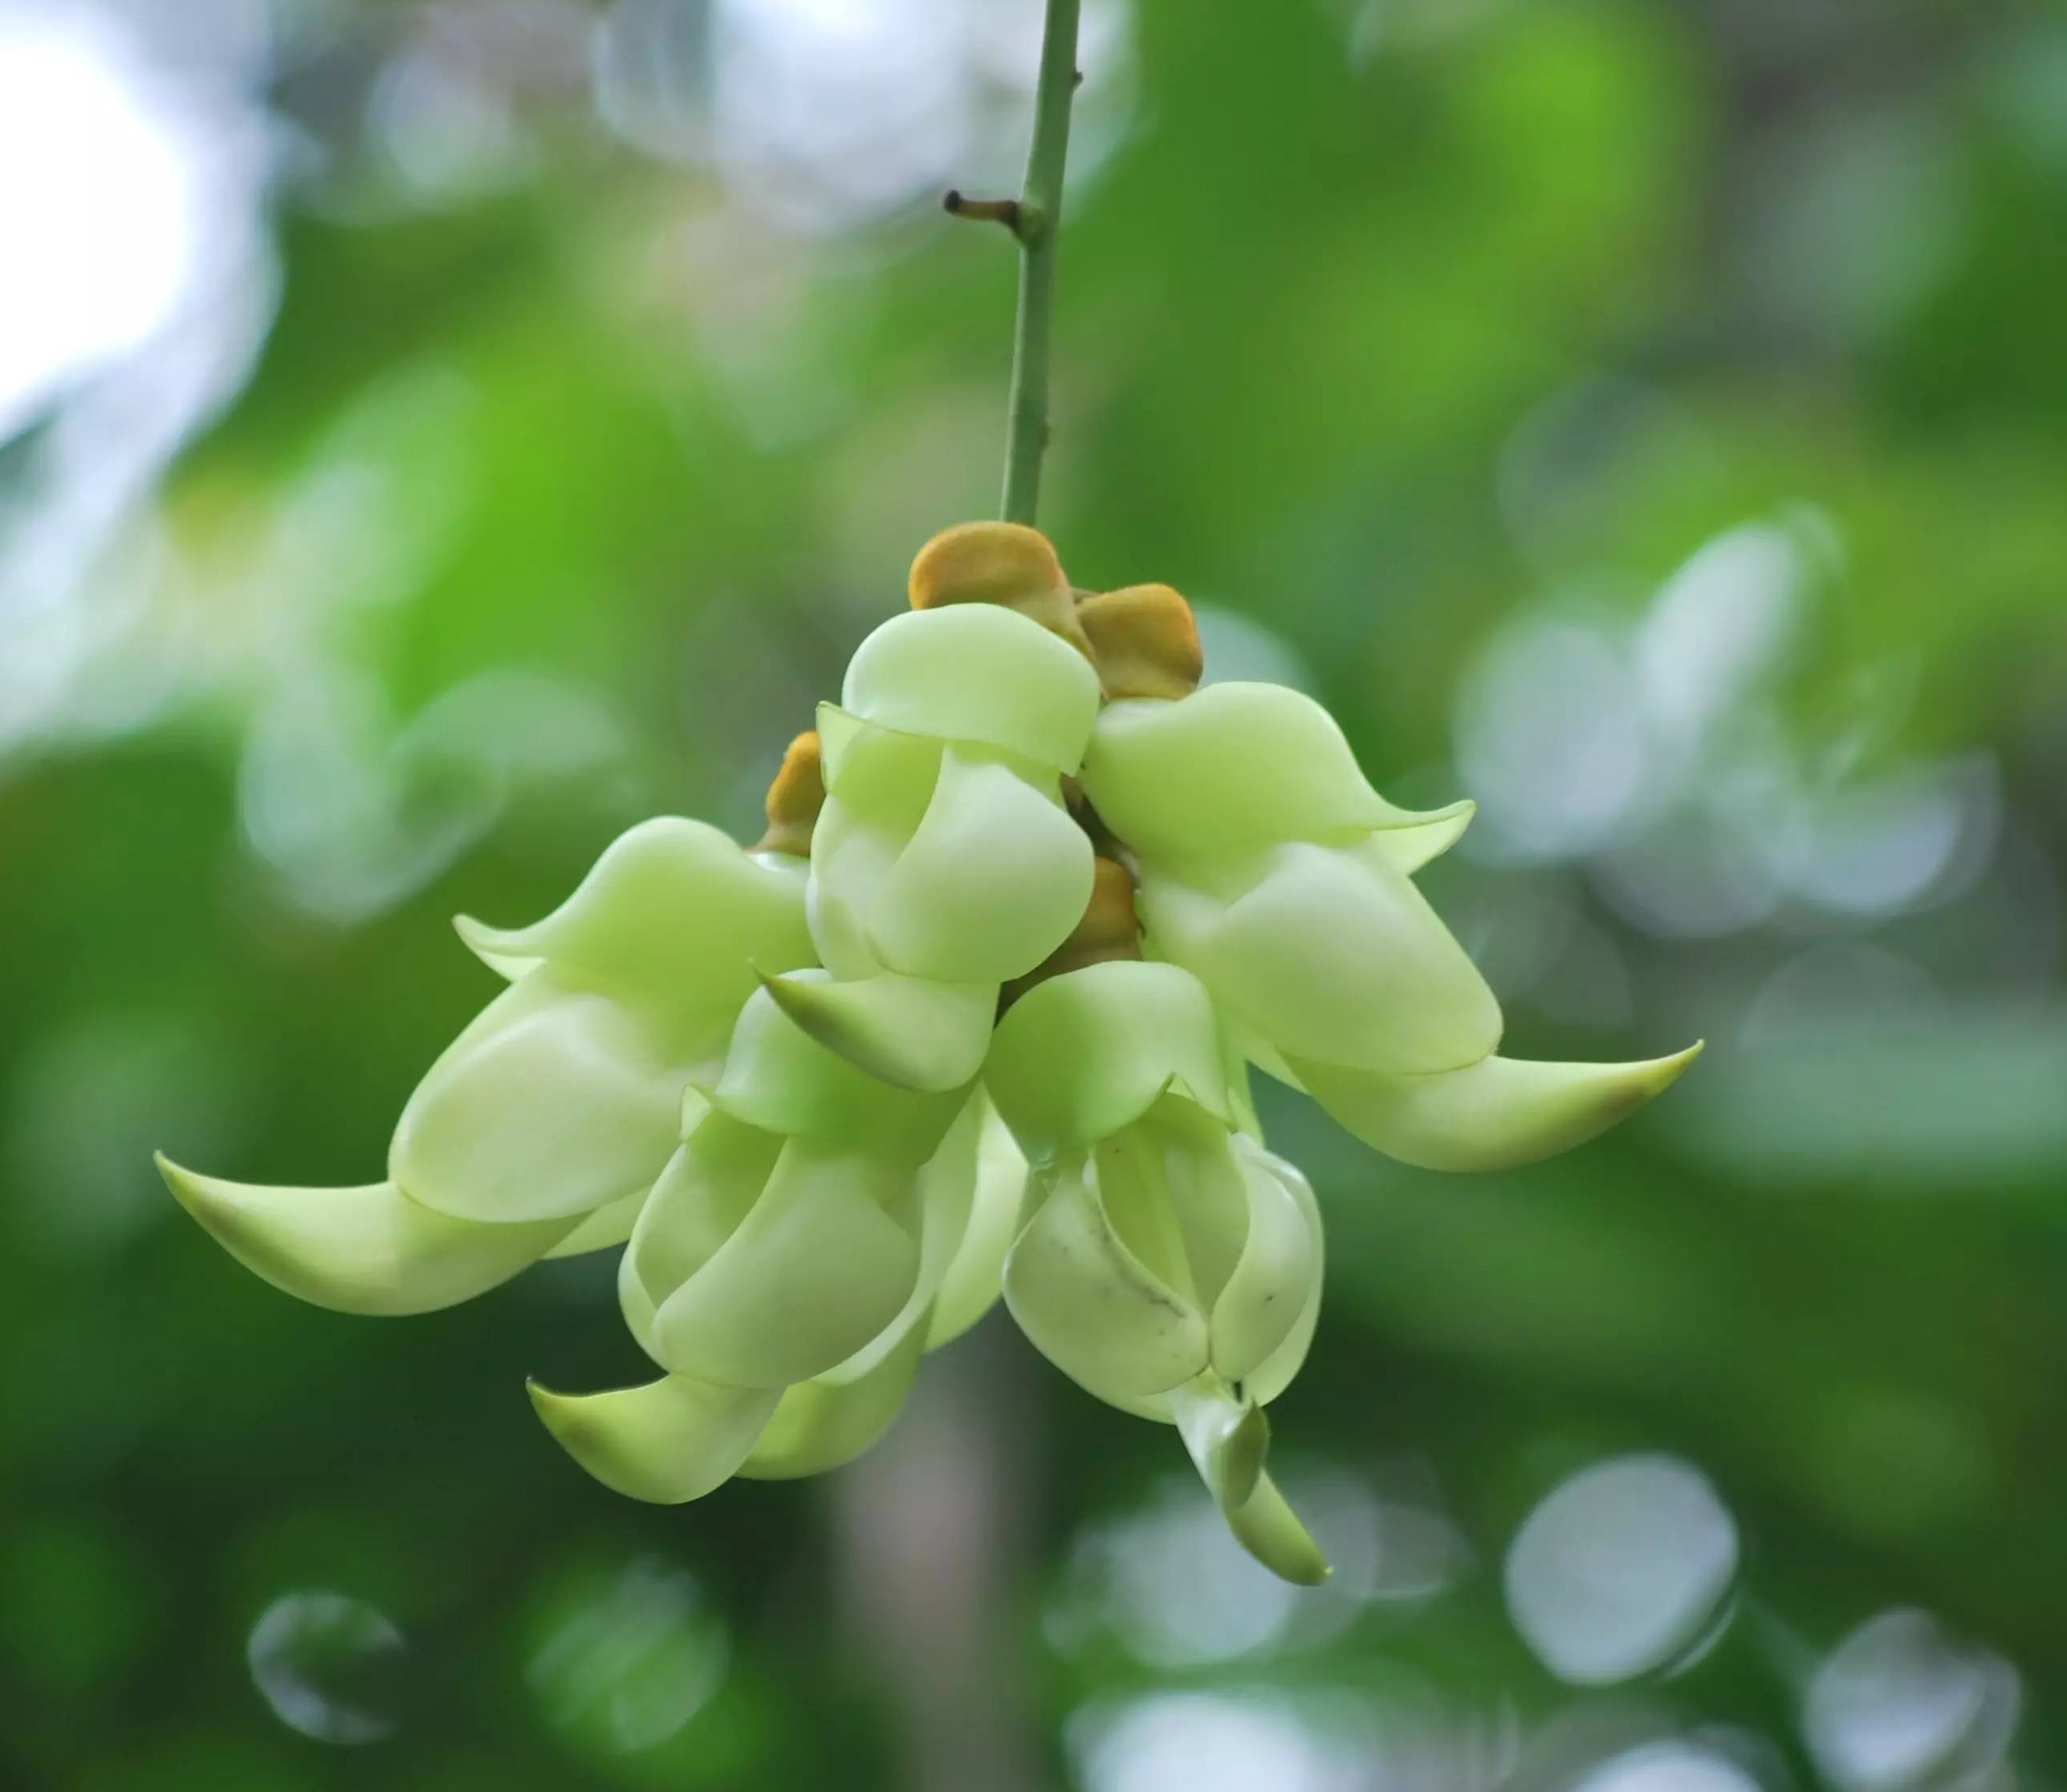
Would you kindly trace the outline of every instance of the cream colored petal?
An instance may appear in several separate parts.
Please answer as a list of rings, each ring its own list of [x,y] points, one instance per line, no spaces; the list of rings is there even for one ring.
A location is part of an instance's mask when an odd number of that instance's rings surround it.
[[[825,972],[808,969],[792,973],[784,990],[757,989],[741,1013],[720,1079],[702,1092],[714,1107],[766,1131],[881,1154],[914,1167],[932,1155],[966,1102],[962,1087],[926,1091],[891,1087],[809,1034],[777,999],[779,993],[793,1002],[829,986]]]
[[[1248,1225],[1241,1257],[1210,1310],[1212,1367],[1229,1382],[1239,1383],[1267,1364],[1297,1327],[1320,1282],[1320,1259],[1308,1216],[1292,1188],[1263,1166],[1251,1160],[1243,1162],[1243,1180],[1248,1197]]]
[[[1000,1297],[1005,1258],[1022,1225],[1029,1192],[1030,1168],[1011,1134],[987,1098],[979,1091],[981,1126],[971,1204],[962,1237],[943,1274],[932,1305],[925,1347],[930,1351],[953,1340],[980,1320]]]
[[[554,1393],[535,1382],[527,1384],[534,1406],[547,1429],[584,1469],[612,1489],[633,1498],[661,1504],[682,1504],[707,1495],[737,1472],[778,1407],[780,1390],[713,1386],[676,1375],[647,1384],[588,1396]]]
[[[276,1187],[234,1183],[188,1172],[160,1155],[157,1163],[169,1189],[189,1213],[239,1262],[276,1287],[319,1306],[353,1314],[389,1316],[429,1312],[465,1301],[512,1278],[550,1250],[576,1222],[560,1218],[517,1224],[480,1224],[448,1217],[416,1203],[389,1183],[348,1188]]]
[[[775,1387],[812,1379],[852,1356],[897,1317],[916,1283],[920,1256],[914,1227],[887,1209],[910,1200],[911,1172],[857,1153],[824,1154],[794,1140],[785,1144],[764,1189],[728,1237],[695,1271],[659,1300],[650,1332],[658,1356],[674,1371],[730,1385]],[[648,1290],[659,1293],[649,1270],[643,1272]]]
[[[568,901],[542,920],[526,928],[499,931],[466,919],[458,924],[470,947],[504,974],[533,961],[550,964],[561,983],[666,1009],[671,1021],[722,1030],[755,986],[755,970],[775,973],[815,961],[804,912],[804,867],[781,855],[750,855],[720,831],[682,818],[661,817],[641,823],[613,842]],[[721,1038],[685,1049],[710,1054],[722,1046]]]
[[[1370,851],[1297,844],[1274,847],[1227,880],[1220,893],[1150,870],[1143,878],[1138,905],[1160,950],[1198,975],[1239,1023],[1259,1034],[1287,1058],[1316,1059],[1404,1073],[1459,1067],[1482,1058],[1497,1044],[1502,1025],[1499,1006],[1483,979],[1408,878]]]
[[[1266,1173],[1275,1178],[1292,1194],[1306,1221],[1313,1262],[1306,1295],[1297,1317],[1284,1339],[1243,1379],[1243,1393],[1261,1406],[1271,1404],[1288,1387],[1303,1366],[1316,1328],[1323,1298],[1324,1274],[1324,1244],[1321,1214],[1310,1185],[1294,1165],[1270,1152],[1252,1139],[1237,1136],[1235,1148],[1251,1173]]]
[[[808,1034],[872,1076],[904,1089],[935,1092],[963,1087],[975,1078],[983,1063],[997,1011],[998,985],[944,982],[885,973],[854,981],[771,977],[765,985],[778,1006]]]
[[[622,1245],[629,1238],[649,1192],[639,1189],[592,1212],[545,1255],[555,1258],[582,1255]]]
[[[873,1445],[889,1428],[904,1404],[923,1351],[926,1328],[922,1323],[906,1327],[897,1347],[857,1379],[832,1384],[823,1380],[799,1384],[784,1391],[772,1419],[739,1472],[746,1478],[769,1480],[796,1478],[824,1473],[852,1461]]]
[[[1059,1368],[1099,1397],[1119,1400],[1162,1392],[1198,1375],[1208,1359],[1207,1323],[1194,1302],[1148,1265],[1121,1235],[1088,1164],[1072,1163],[1052,1175],[1052,1186],[1030,1219],[1007,1259],[1003,1283],[1006,1302],[1026,1336]]]
[[[455,1218],[503,1222],[579,1216],[650,1185],[674,1147],[682,1089],[692,1067],[661,1056],[650,1029],[637,1015],[604,996],[559,987],[551,970],[539,969],[503,993],[441,1056],[406,1103],[390,1150],[389,1176],[415,1200]]]
[[[1100,716],[1080,774],[1086,794],[1107,824],[1145,857],[1185,863],[1226,856],[1292,840],[1344,841],[1372,830],[1460,831],[1468,804],[1426,814],[1401,810],[1379,796],[1363,776],[1338,725],[1324,708],[1301,693],[1275,684],[1231,682],[1206,687],[1175,701],[1136,699],[1109,705]]]
[[[1172,1086],[1225,1121],[1233,1118],[1225,1080],[1226,1065],[1211,1001],[1197,977],[1175,965],[1116,960],[1041,981],[1016,1002],[997,1027],[984,1071],[985,1086],[1029,1159],[1042,1165],[1112,1135],[1145,1113]]]
[[[1075,773],[1097,715],[1101,694],[1097,673],[1082,654],[1040,624],[997,605],[970,603],[899,615],[874,630],[850,660],[843,689],[842,707],[871,724],[938,738],[986,743],[1064,773]]]
[[[1349,1131],[1387,1155],[1424,1168],[1488,1172],[1527,1164],[1574,1147],[1597,1136],[1670,1086],[1702,1050],[1699,1043],[1676,1054],[1650,1061],[1606,1064],[1543,1063],[1489,1057],[1464,1069],[1421,1076],[1389,1076],[1293,1059],[1293,1069],[1314,1098]]]
[[[869,939],[883,965],[913,977],[975,984],[999,984],[1031,971],[1064,941],[1084,913],[1095,881],[1091,841],[1050,791],[1037,789],[1007,766],[950,747],[942,756],[939,778],[924,819],[874,892],[867,911]]]

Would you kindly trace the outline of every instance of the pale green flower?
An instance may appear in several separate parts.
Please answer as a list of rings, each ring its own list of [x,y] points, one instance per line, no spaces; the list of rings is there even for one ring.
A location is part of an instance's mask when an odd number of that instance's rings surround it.
[[[1482,1170],[1516,1165],[1581,1144],[1671,1083],[1699,1049],[1634,1064],[1539,1064],[1496,1056],[1503,1020],[1493,993],[1413,884],[1410,874],[1457,839],[1472,814],[1468,802],[1423,814],[1396,809],[1365,781],[1332,717],[1308,697],[1279,685],[1235,683],[1209,687],[1174,701],[1131,700],[1106,707],[1082,766],[1082,786],[1100,816],[1135,855],[1147,949],[1195,973],[1239,1028],[1245,1050],[1263,1067],[1307,1090],[1351,1131],[1389,1155],[1428,1168]]]
[[[315,1189],[234,1185],[161,1164],[175,1195],[234,1256],[289,1293],[342,1310],[388,1315],[425,1311],[466,1299],[508,1278],[538,1258],[620,1243],[677,1144],[683,1088],[716,1075],[757,972],[808,965],[814,957],[804,921],[803,862],[777,855],[751,855],[702,823],[669,818],[642,823],[616,841],[565,904],[531,927],[502,932],[462,919],[462,937],[511,984],[434,1063],[406,1105],[391,1146],[387,1180],[357,1188]]]
[[[999,1111],[1034,1164],[1040,1201],[1006,1260],[1005,1299],[1029,1339],[1081,1387],[1124,1410],[1177,1424],[1238,1538],[1278,1572],[1302,1582],[1323,1578],[1326,1563],[1262,1470],[1267,1430],[1260,1410],[1291,1382],[1308,1349],[1319,1310],[1322,1248],[1319,1212],[1304,1178],[1256,1140],[1239,1061],[1231,1054],[1204,987],[1171,964],[1110,961],[1045,981],[1021,998],[999,1025],[985,1075]]]

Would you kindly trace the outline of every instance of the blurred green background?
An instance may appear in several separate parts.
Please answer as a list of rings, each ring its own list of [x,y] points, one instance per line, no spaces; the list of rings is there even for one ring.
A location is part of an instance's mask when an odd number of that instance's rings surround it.
[[[637,1508],[589,1482],[533,1421],[521,1378],[583,1388],[642,1378],[602,1258],[552,1263],[454,1313],[379,1323],[298,1306],[241,1270],[165,1197],[149,1152],[258,1180],[365,1180],[415,1077],[494,985],[447,923],[542,913],[629,820],[679,811],[752,833],[767,777],[931,530],[995,506],[1015,268],[1003,234],[944,219],[940,190],[1009,191],[1027,129],[1038,0],[10,0],[0,35],[0,1784],[104,1792],[898,1786],[915,1792],[2033,1792],[2067,1782],[2067,18],[2008,0],[1106,0],[1087,5],[1045,523],[1080,584],[1169,580],[1201,607],[1214,673],[1297,681],[1329,702],[1389,795],[1483,806],[1430,887],[1505,999],[1518,1054],[1633,1057],[1707,1035],[1709,1056],[1654,1112],[1573,1156],[1512,1176],[1445,1180],[1383,1164],[1290,1098],[1269,1102],[1273,1143],[1313,1175],[1332,1229],[1328,1302],[1310,1367],[1274,1412],[1284,1477],[1340,1566],[1322,1593],[1280,1588],[1226,1544],[1170,1436],[1079,1396],[997,1319],[927,1367],[891,1441],[823,1484],[731,1486],[685,1510]]]

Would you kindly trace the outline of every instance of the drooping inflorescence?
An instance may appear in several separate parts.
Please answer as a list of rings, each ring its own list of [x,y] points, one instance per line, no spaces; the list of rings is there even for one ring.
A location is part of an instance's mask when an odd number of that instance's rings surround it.
[[[340,1310],[392,1315],[446,1307],[506,1281],[537,1259],[620,1245],[623,1317],[661,1373],[643,1386],[587,1396],[531,1389],[544,1424],[591,1473],[635,1498],[685,1502],[732,1478],[810,1475],[852,1460],[894,1420],[919,1361],[1003,1300],[1036,1347],[1084,1388],[1121,1410],[1174,1424],[1237,1538],[1287,1579],[1316,1582],[1327,1564],[1266,1473],[1268,1405],[1297,1374],[1315,1331],[1323,1278],[1321,1216],[1304,1178],[1264,1147],[1247,1083],[1251,1065],[1308,1092],[1359,1138],[1408,1163],[1457,1170],[1512,1166],[1583,1142],[1671,1083],[1693,1054],[1623,1065],[1541,1064],[1500,1058],[1495,998],[1410,880],[1463,830],[1471,805],[1410,814],[1375,793],[1327,712],[1298,692],[1265,683],[1205,686],[1190,607],[1166,586],[1073,592],[1045,538],[1015,524],[969,524],[935,538],[913,566],[910,609],[870,634],[770,790],[768,833],[751,850],[694,820],[655,819],[621,835],[559,909],[527,929],[458,924],[463,940],[508,985],[437,1059],[404,1108],[383,1182],[344,1189],[231,1185],[160,1161],[175,1196],[240,1261],[287,1292]]]

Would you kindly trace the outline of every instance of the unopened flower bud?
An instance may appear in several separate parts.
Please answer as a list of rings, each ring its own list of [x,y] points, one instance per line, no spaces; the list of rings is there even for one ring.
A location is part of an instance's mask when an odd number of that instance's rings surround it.
[[[788,746],[776,776],[767,790],[765,804],[768,827],[754,850],[808,858],[814,827],[825,798],[819,735],[813,729],[796,736]]]
[[[1109,699],[1183,697],[1197,688],[1203,674],[1203,657],[1195,619],[1190,603],[1169,585],[1146,584],[1078,596],[1077,615],[1090,645],[1104,693]]]
[[[1052,544],[1038,530],[1017,523],[985,522],[954,526],[936,535],[922,549],[911,569],[908,592],[912,608],[922,611],[966,603],[986,603],[1013,609],[1046,627],[1087,654],[1089,649],[1079,622],[1072,591]]]

